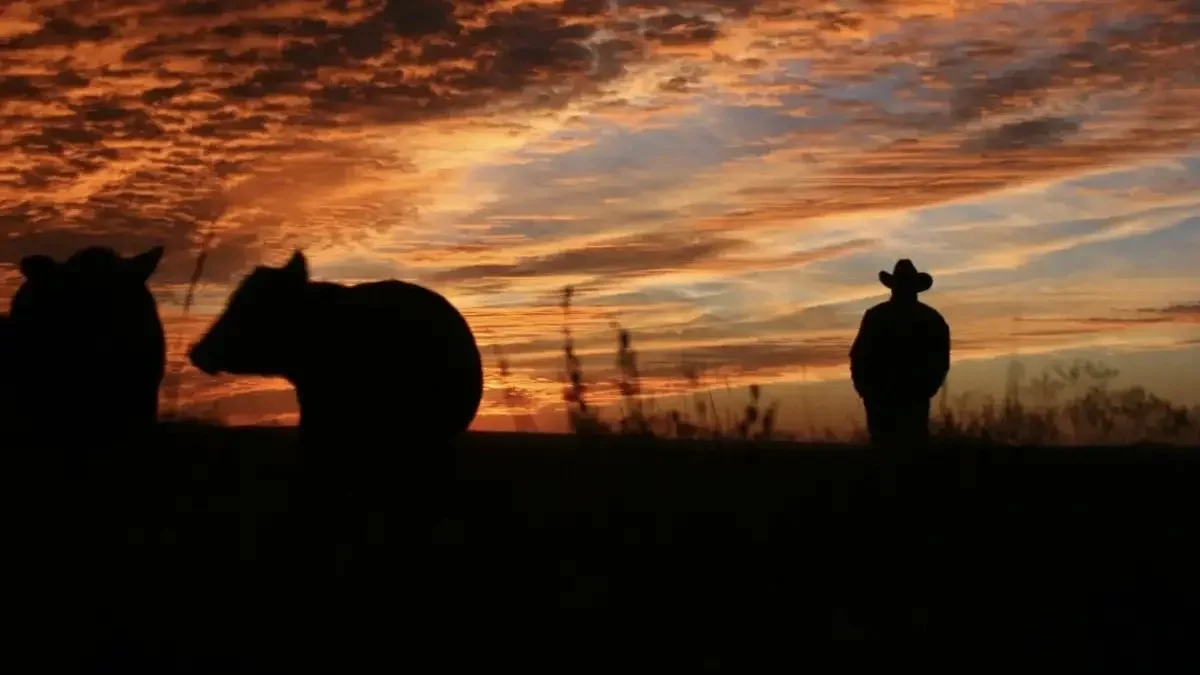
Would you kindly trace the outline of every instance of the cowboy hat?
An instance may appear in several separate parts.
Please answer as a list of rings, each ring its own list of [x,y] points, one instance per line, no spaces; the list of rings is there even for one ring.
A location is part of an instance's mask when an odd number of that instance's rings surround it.
[[[918,272],[911,260],[907,259],[900,259],[895,264],[893,272],[879,271],[880,282],[887,288],[898,290],[908,290],[918,293],[928,290],[932,285],[933,280],[930,274],[922,272]]]

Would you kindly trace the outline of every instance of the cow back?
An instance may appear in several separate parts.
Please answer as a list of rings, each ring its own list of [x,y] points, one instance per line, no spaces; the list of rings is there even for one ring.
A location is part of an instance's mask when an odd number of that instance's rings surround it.
[[[482,398],[482,365],[480,353],[467,320],[446,298],[429,289],[399,280],[348,286],[319,283],[311,284],[305,358],[296,383],[302,409],[301,426],[311,428],[328,418],[348,434],[386,426],[394,434],[398,427],[414,437],[440,437],[463,432],[474,418]]]

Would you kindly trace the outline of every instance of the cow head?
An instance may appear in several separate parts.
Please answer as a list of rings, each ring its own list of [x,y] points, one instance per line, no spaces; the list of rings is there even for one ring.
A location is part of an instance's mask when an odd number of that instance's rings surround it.
[[[287,376],[291,348],[297,341],[297,317],[303,313],[302,300],[309,278],[307,261],[301,251],[296,251],[288,262],[280,268],[258,267],[243,279],[230,297],[222,313],[202,338],[189,352],[190,362],[209,376],[221,373]]]
[[[164,251],[159,245],[133,257],[124,257],[106,247],[90,247],[77,252],[64,262],[58,262],[46,255],[31,255],[21,259],[19,267],[24,281],[13,297],[12,314],[14,321],[37,324],[51,331],[80,330],[79,334],[69,337],[73,340],[85,340],[112,337],[127,330],[139,330],[149,321],[158,322],[157,307],[146,283],[157,268]]]

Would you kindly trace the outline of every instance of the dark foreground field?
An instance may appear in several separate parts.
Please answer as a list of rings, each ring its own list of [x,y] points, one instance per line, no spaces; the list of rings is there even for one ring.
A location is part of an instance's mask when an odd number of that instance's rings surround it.
[[[1188,449],[947,449],[899,469],[858,449],[837,446],[707,445],[504,435],[471,435],[456,450],[456,483],[438,499],[429,497],[430,482],[405,479],[401,460],[364,472],[363,480],[387,493],[381,508],[329,497],[323,465],[301,461],[288,431],[198,429],[167,428],[151,448],[132,448],[96,462],[87,478],[59,479],[64,467],[49,454],[9,449],[6,608],[10,616],[5,672],[207,673],[520,672],[850,672],[873,666],[892,672],[1197,672],[1200,590],[1196,530],[1200,456]],[[382,444],[343,450],[402,459],[413,449]],[[339,578],[334,572],[337,546],[330,533],[355,547]],[[318,523],[316,513],[335,513],[332,522]]]

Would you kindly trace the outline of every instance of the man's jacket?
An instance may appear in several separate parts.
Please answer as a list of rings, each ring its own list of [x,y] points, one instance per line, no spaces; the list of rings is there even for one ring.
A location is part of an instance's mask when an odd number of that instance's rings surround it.
[[[857,392],[865,401],[904,399],[920,397],[932,398],[944,382],[950,364],[950,330],[942,316],[933,308],[919,302],[907,303],[888,300],[866,311],[850,352],[852,381]]]

